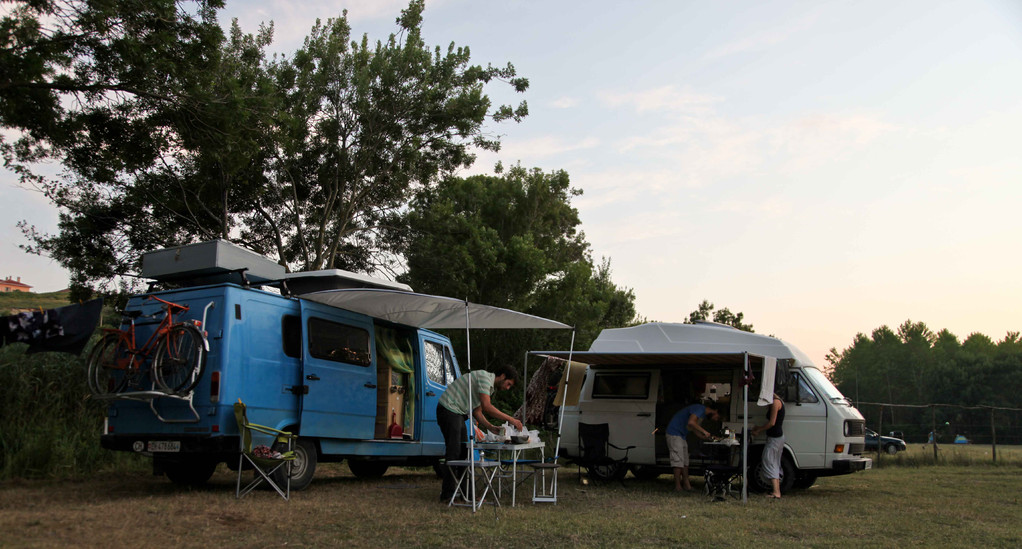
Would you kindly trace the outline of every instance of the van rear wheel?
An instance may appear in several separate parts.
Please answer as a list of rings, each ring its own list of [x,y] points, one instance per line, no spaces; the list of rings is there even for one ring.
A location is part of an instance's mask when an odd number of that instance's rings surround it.
[[[611,462],[603,464],[587,466],[588,475],[599,481],[620,480],[627,474],[628,468],[624,463],[618,462]]]
[[[631,465],[630,469],[632,473],[637,479],[644,480],[653,480],[659,477],[661,473],[661,470],[655,466],[645,465]]]
[[[161,460],[159,466],[163,471],[167,478],[173,483],[180,486],[199,486],[205,484],[213,474],[217,466],[217,462],[210,459],[188,459],[186,460]]]
[[[295,443],[293,450],[295,454],[295,459],[291,465],[291,480],[290,484],[291,490],[300,491],[308,487],[312,480],[315,472],[318,459],[318,455],[315,442],[310,439],[304,439],[299,437]],[[283,487],[285,481],[286,467],[282,467],[273,474],[274,481]]]
[[[373,460],[357,459],[348,458],[348,466],[353,475],[361,479],[374,479],[382,477],[390,467],[387,463]]]

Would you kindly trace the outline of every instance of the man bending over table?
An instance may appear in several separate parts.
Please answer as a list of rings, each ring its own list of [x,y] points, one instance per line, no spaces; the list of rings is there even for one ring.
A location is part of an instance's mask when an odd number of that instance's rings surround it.
[[[716,402],[709,402],[705,404],[693,404],[676,413],[668,424],[666,432],[666,439],[670,454],[670,461],[674,472],[675,486],[676,491],[689,491],[693,489],[690,483],[688,472],[689,460],[688,444],[686,438],[690,430],[703,440],[709,440],[713,438],[709,432],[700,425],[700,421],[707,416],[712,420],[720,420],[720,404]]]
[[[448,386],[438,403],[437,410],[437,421],[443,435],[446,447],[445,458],[447,462],[467,459],[468,455],[466,446],[467,434],[466,422],[470,409],[477,425],[495,434],[500,430],[485,417],[487,416],[511,423],[518,430],[522,430],[522,422],[498,410],[491,402],[491,395],[497,390],[510,390],[517,382],[520,376],[512,366],[503,365],[495,368],[493,372],[477,370],[461,376]],[[446,465],[440,468],[443,480],[440,499],[445,502],[450,500],[456,489],[456,472]]]

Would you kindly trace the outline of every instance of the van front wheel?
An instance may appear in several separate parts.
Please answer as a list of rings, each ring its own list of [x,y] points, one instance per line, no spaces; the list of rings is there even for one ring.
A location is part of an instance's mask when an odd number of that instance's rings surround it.
[[[797,474],[797,470],[791,457],[786,453],[782,455],[781,464],[781,472],[780,489],[783,494],[791,490],[795,482]],[[762,460],[758,457],[750,471],[752,478],[750,485],[751,489],[758,492],[768,492],[772,491],[772,484],[770,479],[766,477]]]

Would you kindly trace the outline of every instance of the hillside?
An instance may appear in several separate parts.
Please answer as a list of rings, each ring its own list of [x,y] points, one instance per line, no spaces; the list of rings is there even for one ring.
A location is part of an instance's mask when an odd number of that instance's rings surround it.
[[[0,294],[0,316],[4,316],[12,314],[17,310],[24,309],[49,309],[69,305],[68,294],[59,292],[44,293],[20,292],[5,292]]]

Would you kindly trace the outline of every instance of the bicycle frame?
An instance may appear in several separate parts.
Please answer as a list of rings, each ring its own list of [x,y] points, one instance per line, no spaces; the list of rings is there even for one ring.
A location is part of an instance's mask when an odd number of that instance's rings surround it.
[[[119,339],[124,345],[130,360],[124,366],[127,375],[135,376],[140,372],[146,359],[150,357],[162,337],[166,336],[174,324],[174,314],[175,310],[182,314],[191,308],[167,301],[155,296],[149,296],[148,298],[164,304],[162,310],[166,313],[153,332],[141,347],[137,346],[135,320],[138,315],[125,315],[129,320],[129,327],[126,331],[118,328],[103,328],[108,333],[118,334]],[[201,322],[193,321],[198,326]]]

